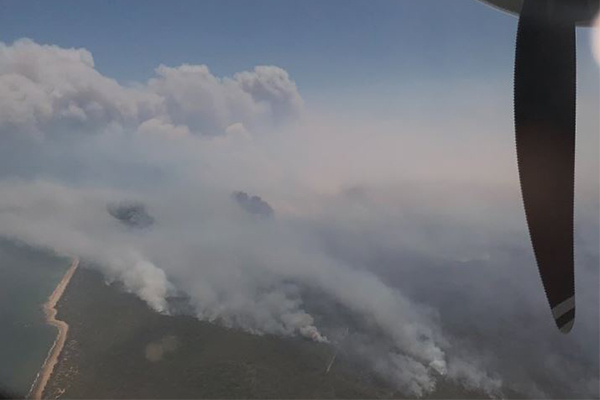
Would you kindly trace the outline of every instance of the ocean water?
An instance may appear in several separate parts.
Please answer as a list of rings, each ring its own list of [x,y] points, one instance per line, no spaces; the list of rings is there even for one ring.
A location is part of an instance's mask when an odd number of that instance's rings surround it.
[[[0,238],[0,391],[22,397],[27,394],[56,337],[56,329],[45,324],[42,306],[54,289],[68,268],[70,259],[57,256],[49,252],[32,248],[26,245]]]

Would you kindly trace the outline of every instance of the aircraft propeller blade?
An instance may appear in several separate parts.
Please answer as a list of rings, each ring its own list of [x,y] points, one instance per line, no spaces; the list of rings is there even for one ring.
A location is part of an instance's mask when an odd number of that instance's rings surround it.
[[[540,274],[555,322],[561,332],[568,333],[573,326],[575,314],[573,230],[575,143],[576,81],[575,22],[561,20],[553,8],[553,0],[524,0],[518,26],[514,76],[514,109],[517,153],[522,195],[531,239]]]

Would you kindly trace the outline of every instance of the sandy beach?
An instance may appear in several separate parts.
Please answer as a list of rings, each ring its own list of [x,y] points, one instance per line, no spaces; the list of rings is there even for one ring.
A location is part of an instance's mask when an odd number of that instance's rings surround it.
[[[73,258],[71,265],[43,307],[46,318],[46,322],[51,325],[56,327],[58,331],[56,339],[53,344],[33,386],[29,397],[33,399],[41,399],[46,385],[58,360],[58,358],[65,344],[69,327],[68,324],[55,318],[57,313],[56,306],[64,292],[78,266],[79,262],[79,258]]]

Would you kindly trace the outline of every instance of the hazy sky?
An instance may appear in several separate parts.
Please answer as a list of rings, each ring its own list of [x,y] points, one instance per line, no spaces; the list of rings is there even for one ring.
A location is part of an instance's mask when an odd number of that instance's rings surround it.
[[[362,89],[382,93],[423,81],[438,83],[449,79],[482,78],[497,81],[511,75],[517,19],[472,0],[441,1],[437,0],[404,1],[392,0],[360,1],[292,1],[288,0],[236,1],[111,1],[62,1],[59,6],[43,1],[5,1],[0,2],[0,38],[5,42],[28,36],[40,43],[56,44],[62,47],[84,47],[93,52],[99,72],[123,82],[146,80],[161,62],[170,65],[206,63],[218,75],[227,75],[261,64],[277,65],[287,70],[307,95],[333,91]],[[590,74],[590,53],[580,50],[580,73]],[[579,35],[579,46],[590,46],[587,32]]]

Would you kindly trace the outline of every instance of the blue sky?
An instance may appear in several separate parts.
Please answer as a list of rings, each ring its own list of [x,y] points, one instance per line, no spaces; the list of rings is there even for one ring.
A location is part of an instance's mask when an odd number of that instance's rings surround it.
[[[39,42],[56,44],[65,47],[86,47],[94,54],[98,70],[122,81],[146,79],[158,64],[207,63],[216,74],[228,74],[260,64],[274,64],[287,69],[298,82],[313,89],[325,85],[347,84],[360,76],[363,84],[387,79],[432,77],[443,69],[453,75],[489,74],[503,67],[512,51],[516,19],[493,10],[473,0],[367,1],[225,1],[128,1],[124,2],[64,1],[59,3],[8,1],[1,2],[0,37],[7,43],[21,37],[29,37]]]
[[[310,81],[317,78],[320,84],[333,75],[343,78],[364,74],[366,68],[373,68],[377,75],[386,76],[399,73],[425,74],[437,64],[445,64],[454,72],[480,72],[502,60],[502,53],[510,51],[516,20],[491,10],[472,0],[447,2],[435,0],[423,1],[269,1],[179,1],[175,2],[133,1],[122,2],[64,1],[59,6],[46,2],[3,2],[1,35],[5,42],[26,36],[36,40],[68,47],[87,47],[96,56],[98,68],[104,73],[122,80],[136,80],[148,76],[159,63],[206,63],[217,73],[227,74],[258,64],[275,64],[287,69],[298,79]],[[463,69],[466,59],[475,56],[477,64]]]
[[[228,75],[263,64],[277,65],[288,71],[306,98],[319,95],[372,94],[380,96],[426,84],[474,79],[495,82],[510,90],[517,19],[472,0],[441,1],[437,0],[316,1],[266,0],[253,1],[227,0],[222,1],[88,1],[34,2],[5,0],[0,3],[0,40],[9,43],[21,37],[29,37],[40,43],[54,44],[64,47],[84,47],[92,51],[98,71],[122,82],[145,81],[158,65],[207,64],[216,75]],[[597,79],[597,71],[589,51],[589,35],[586,30],[579,34],[580,80]]]

